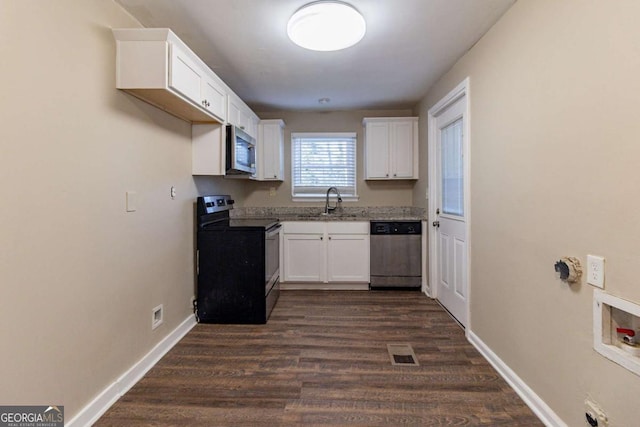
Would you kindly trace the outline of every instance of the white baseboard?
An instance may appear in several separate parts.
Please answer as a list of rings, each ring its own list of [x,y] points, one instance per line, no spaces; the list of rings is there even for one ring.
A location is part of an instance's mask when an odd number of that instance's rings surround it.
[[[355,282],[341,283],[300,283],[290,282],[284,283],[280,282],[280,289],[284,291],[289,290],[369,290],[369,283],[359,283]]]
[[[64,424],[68,427],[81,427],[90,426],[98,420],[115,402],[138,382],[158,361],[186,335],[196,324],[195,316],[191,315],[174,330],[160,342],[140,360],[113,383],[107,387],[91,402],[87,405],[72,419]]]
[[[567,425],[528,385],[513,371],[477,336],[472,331],[467,330],[466,334],[467,338],[471,343],[485,358],[496,370],[544,424],[548,427],[567,427]]]

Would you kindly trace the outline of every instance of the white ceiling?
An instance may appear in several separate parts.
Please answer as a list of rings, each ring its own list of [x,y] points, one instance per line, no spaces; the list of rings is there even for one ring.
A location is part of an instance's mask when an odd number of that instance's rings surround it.
[[[248,104],[256,111],[283,110],[324,110],[412,108],[425,94],[430,86],[479,40],[516,0],[347,0],[365,16],[368,31],[360,43],[350,48],[334,52],[312,52],[293,44],[286,36],[287,21],[295,11],[313,0],[116,0],[146,27],[169,27],[186,43]],[[332,101],[322,106],[317,100],[327,97]]]

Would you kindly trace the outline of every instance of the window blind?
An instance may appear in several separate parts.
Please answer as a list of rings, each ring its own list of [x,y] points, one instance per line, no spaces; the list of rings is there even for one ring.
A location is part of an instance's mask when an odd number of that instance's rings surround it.
[[[342,196],[356,196],[356,133],[332,134],[294,134],[292,136],[292,175],[293,186],[292,190],[293,196],[324,196],[329,187],[337,187]]]

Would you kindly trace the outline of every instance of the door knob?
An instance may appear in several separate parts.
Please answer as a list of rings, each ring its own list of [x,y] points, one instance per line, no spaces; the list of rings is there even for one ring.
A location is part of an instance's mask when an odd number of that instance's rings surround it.
[[[440,222],[438,221],[433,221],[432,225],[437,228],[439,228],[440,224]]]

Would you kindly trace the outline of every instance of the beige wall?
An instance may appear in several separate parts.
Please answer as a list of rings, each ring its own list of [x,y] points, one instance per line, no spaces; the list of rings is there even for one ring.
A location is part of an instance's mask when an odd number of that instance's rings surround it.
[[[190,125],[115,89],[115,44],[110,28],[138,26],[117,4],[106,0],[77,1],[3,0],[0,9],[0,72],[1,80],[0,127],[0,180],[3,186],[0,202],[0,340],[2,347],[0,354],[1,404],[63,404],[67,421],[150,350],[191,313],[189,301],[194,292],[193,265],[193,201],[198,192],[225,192],[241,188],[222,179],[191,178]],[[151,310],[162,302],[165,313],[164,325],[151,332]],[[125,213],[125,191],[138,192],[138,211]],[[170,186],[177,187],[177,200],[169,199]]]
[[[606,256],[606,288],[609,293],[640,303],[638,276],[640,266],[638,172],[640,125],[638,118],[638,95],[640,91],[640,2],[633,0],[605,1],[597,0],[519,0],[490,32],[431,89],[418,109],[425,123],[428,109],[466,77],[470,75],[471,109],[471,305],[470,328],[570,426],[584,425],[584,400],[588,395],[600,403],[610,418],[610,426],[638,425],[636,405],[640,394],[640,378],[594,352],[592,345],[592,287],[585,283],[569,286],[555,278],[553,263],[563,255],[578,256],[585,264],[587,253]],[[423,180],[415,188],[414,201],[419,201],[427,186]],[[426,164],[426,150],[422,150],[421,163]],[[426,147],[426,131],[420,141]]]
[[[364,181],[364,167],[363,148],[364,138],[362,122],[363,117],[375,117],[412,116],[412,110],[376,110],[370,111],[360,110],[358,111],[312,112],[279,112],[259,113],[260,118],[265,119],[277,118],[285,120],[285,179],[283,183],[263,182],[248,182],[245,202],[245,206],[323,206],[323,203],[298,202],[292,202],[291,195],[291,132],[357,132],[357,189],[359,196],[359,202],[345,202],[345,206],[412,206],[412,190],[416,181]],[[275,196],[270,196],[270,190],[273,186],[276,190]]]
[[[68,420],[190,314],[189,300],[193,292],[193,198],[204,193],[230,193],[247,205],[291,205],[289,183],[279,185],[276,197],[268,197],[269,185],[190,176],[190,125],[113,88],[115,47],[110,28],[138,25],[114,3],[102,0],[4,1],[0,15],[1,154],[0,279],[0,336],[4,350],[0,355],[0,403],[64,404]],[[591,287],[585,284],[570,287],[556,280],[552,265],[560,256],[593,253],[607,257],[607,291],[640,303],[640,287],[635,283],[640,257],[635,180],[640,149],[636,99],[640,89],[639,2],[620,0],[615,5],[597,0],[520,0],[503,18],[429,93],[421,104],[421,180],[418,184],[358,182],[362,205],[422,205],[426,188],[426,110],[466,76],[471,76],[471,150],[472,186],[471,329],[570,425],[583,425],[583,400],[588,394],[601,403],[615,426],[634,425],[640,378],[597,355],[592,348]],[[383,112],[261,114],[262,118],[284,118],[290,131],[361,131],[361,118]],[[151,332],[151,309],[163,302],[166,322]],[[124,192],[138,191],[138,212],[125,213]],[[290,150],[286,150],[286,177],[290,177]],[[172,184],[179,190],[175,201],[168,197]]]

